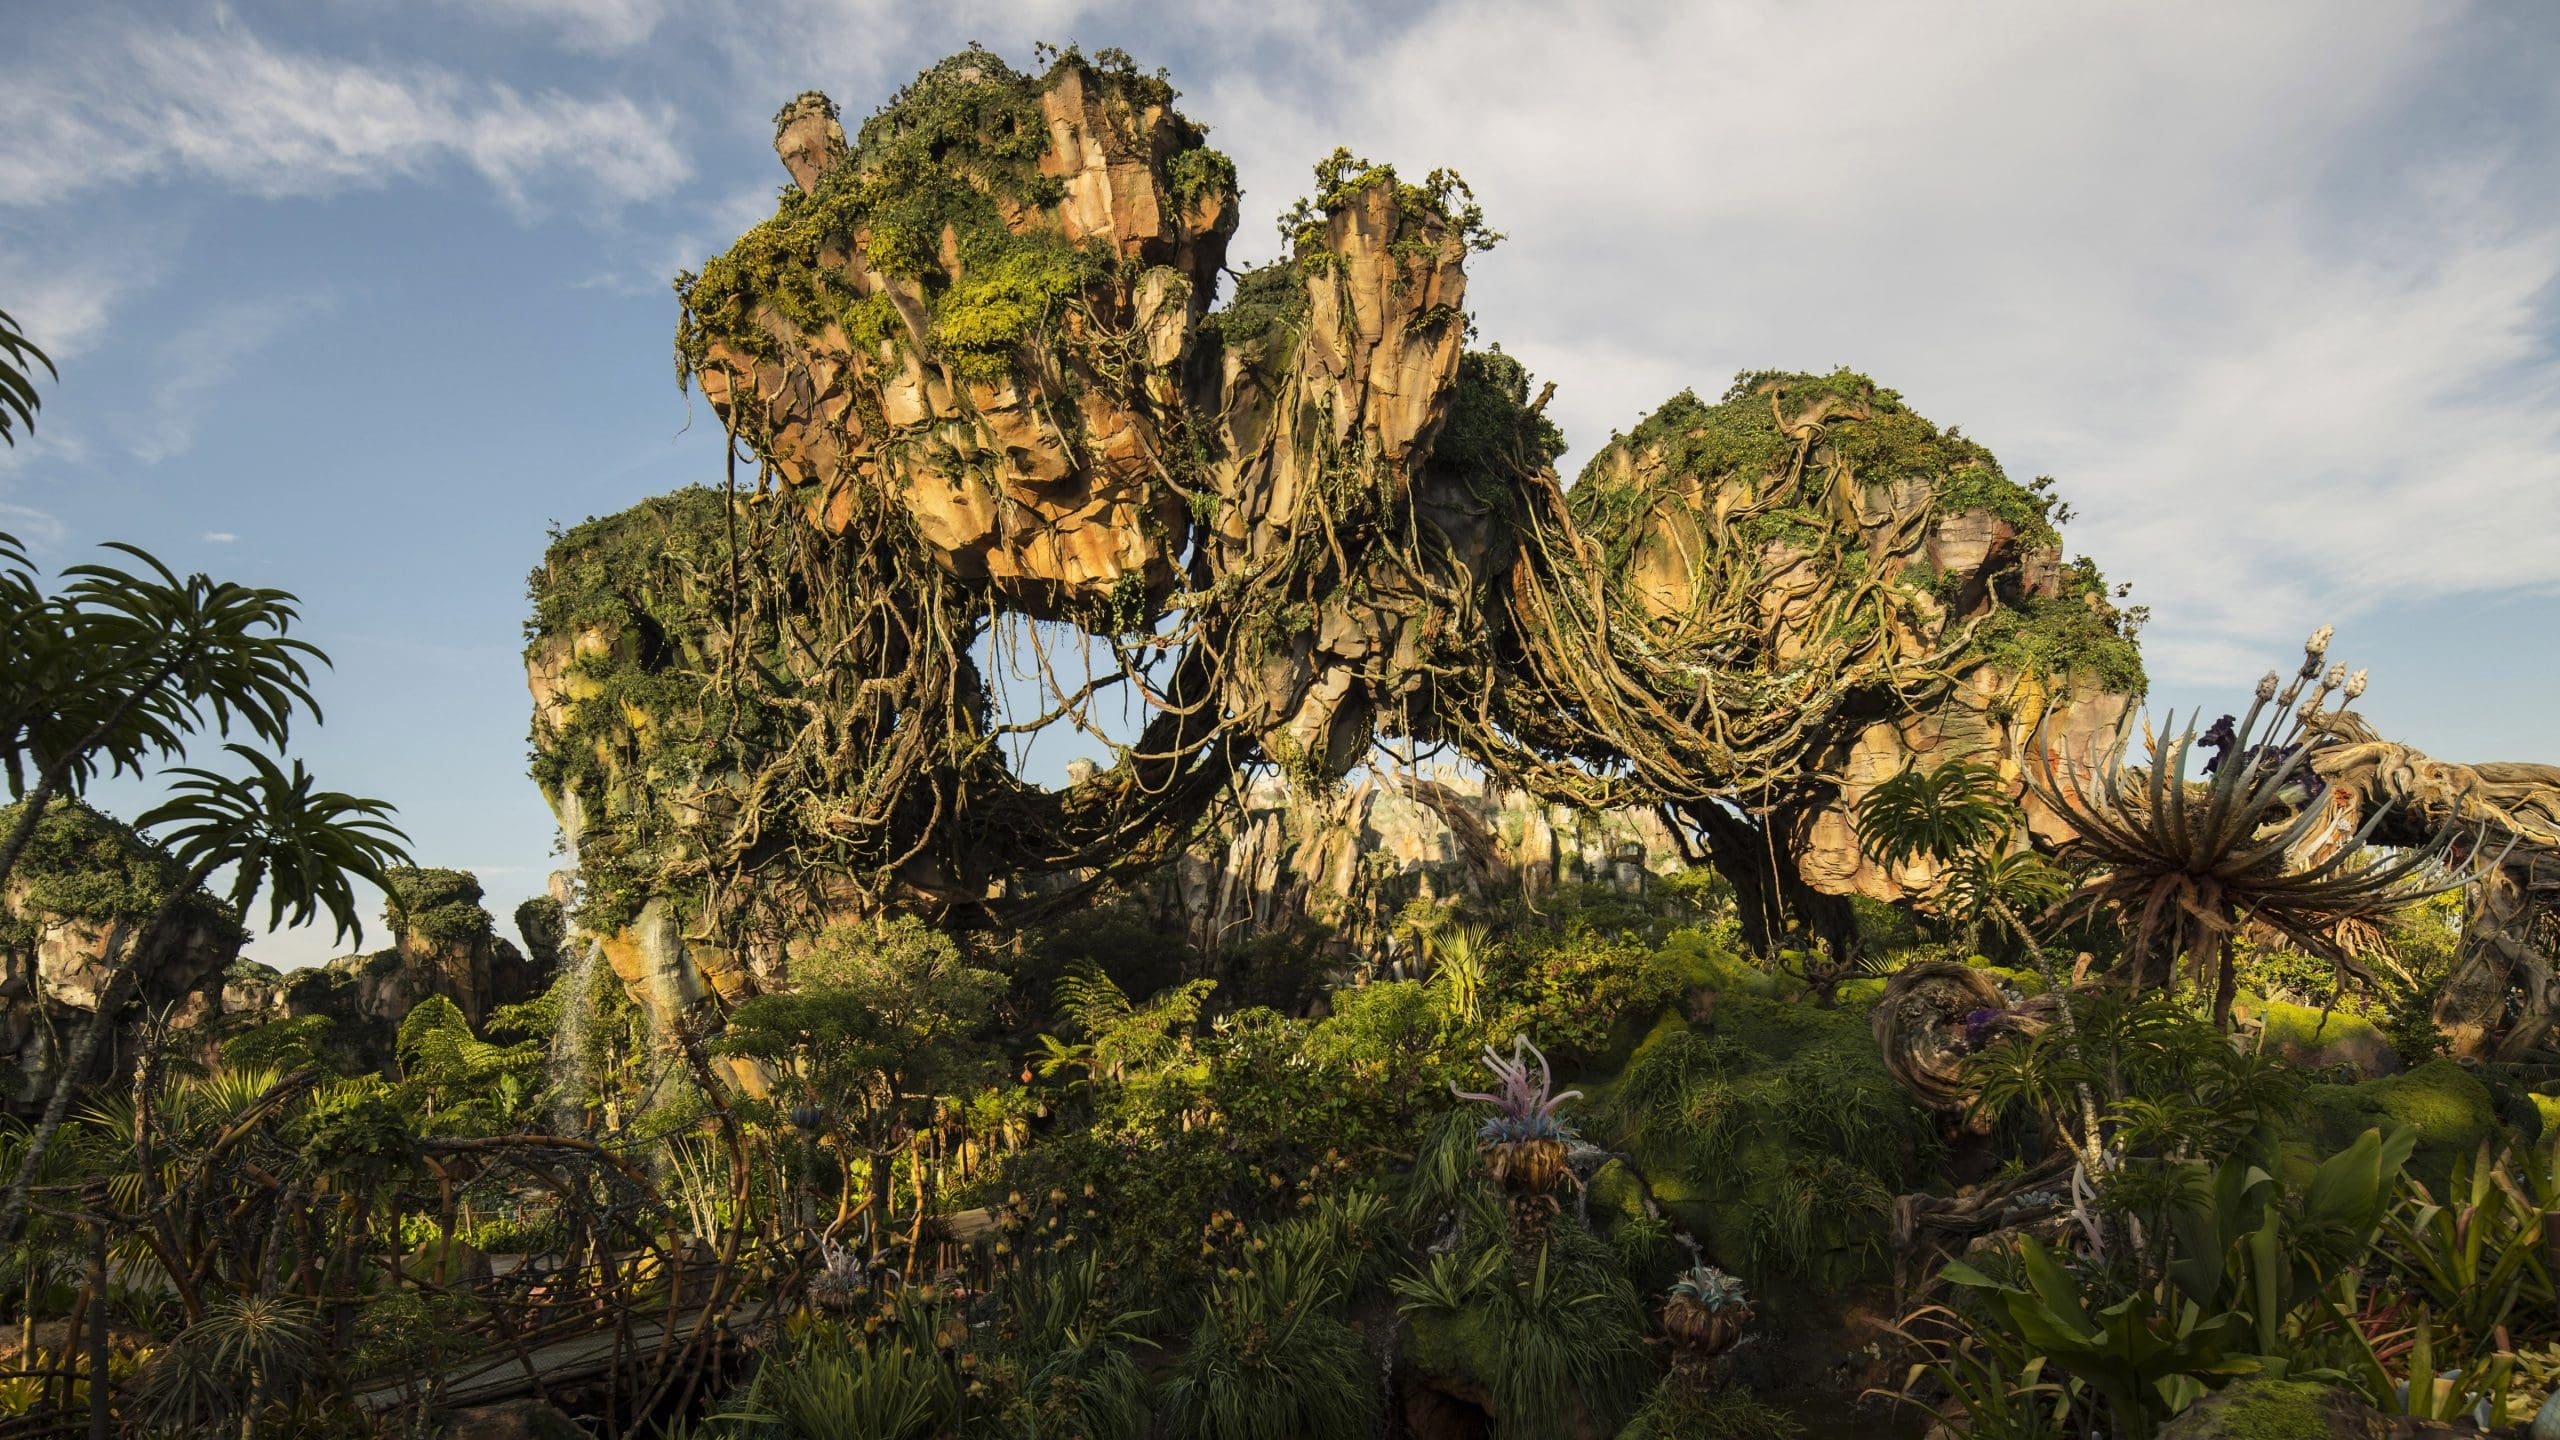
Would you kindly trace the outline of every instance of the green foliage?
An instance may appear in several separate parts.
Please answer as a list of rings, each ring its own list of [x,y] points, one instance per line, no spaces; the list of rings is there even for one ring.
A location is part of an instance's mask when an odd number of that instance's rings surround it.
[[[30,432],[41,402],[32,384],[33,370],[40,365],[49,376],[59,376],[48,356],[28,338],[11,315],[0,310],[0,443],[15,445],[20,434]]]
[[[334,1039],[335,1021],[326,1014],[307,1014],[263,1023],[221,1041],[220,1050],[225,1067],[236,1069],[269,1069],[283,1071],[312,1066],[341,1073],[349,1063]]]
[[[1412,1328],[1414,1362],[1429,1372],[1460,1376],[1483,1389],[1503,1440],[1558,1440],[1575,1432],[1584,1418],[1611,1429],[1633,1408],[1643,1372],[1641,1308],[1610,1251],[1577,1227],[1557,1226],[1532,1250],[1478,1226],[1471,1226],[1458,1251],[1434,1256],[1428,1267],[1397,1282],[1401,1311]]]
[[[804,1331],[790,1350],[760,1366],[739,1408],[721,1417],[790,1440],[923,1440],[946,1433],[961,1411],[958,1376],[935,1352],[931,1312],[903,1306],[899,1322],[870,1339],[836,1325],[818,1324]]]
[[[1044,1440],[1138,1440],[1147,1433],[1150,1412],[1148,1384],[1133,1351],[1148,1342],[1136,1333],[1150,1313],[1118,1307],[1098,1251],[1088,1249],[1079,1257],[1038,1266],[1011,1282],[1001,1294],[1001,1337],[980,1377],[995,1399],[984,1407],[993,1432]]]
[[[1304,281],[1297,265],[1284,259],[1241,273],[1226,304],[1203,318],[1201,326],[1204,337],[1214,337],[1231,347],[1254,343],[1280,326],[1293,332],[1304,320],[1308,306]]]
[[[1465,251],[1488,251],[1505,237],[1489,228],[1468,184],[1452,170],[1434,169],[1420,185],[1403,184],[1392,165],[1375,164],[1339,147],[1314,166],[1315,197],[1299,199],[1280,221],[1282,241],[1292,247],[1299,265],[1309,273],[1323,273],[1332,258],[1326,248],[1326,218],[1349,208],[1368,190],[1383,188],[1389,192],[1406,227],[1405,237],[1390,249],[1402,264],[1415,264],[1429,252],[1434,232],[1455,239]]]
[[[1612,1032],[1623,1018],[1647,1019],[1682,990],[1682,976],[1659,953],[1629,939],[1570,922],[1562,934],[1547,936],[1522,931],[1508,938],[1500,1007],[1489,1030],[1496,1036],[1530,1033],[1560,1058],[1595,1060],[1608,1053]]]
[[[387,906],[385,920],[397,933],[433,943],[467,945],[490,938],[494,932],[491,917],[479,903],[484,892],[471,871],[396,866],[385,870]]]
[[[319,1173],[354,1183],[377,1182],[416,1163],[418,1137],[393,1088],[372,1076],[336,1081],[322,1089],[293,1122],[289,1130],[306,1163]]]
[[[1446,419],[1425,466],[1426,475],[1446,474],[1470,482],[1506,489],[1517,475],[1534,474],[1550,466],[1567,448],[1562,432],[1538,410],[1532,408],[1527,367],[1495,346],[1488,350],[1462,353]]]
[[[1107,276],[1111,257],[1075,249],[1049,223],[1007,217],[1058,203],[1064,185],[1039,169],[1050,142],[1039,99],[1069,69],[1107,106],[1169,108],[1174,95],[1161,76],[1141,72],[1119,52],[1062,53],[1043,77],[1018,73],[993,54],[975,46],[928,69],[858,129],[848,162],[821,177],[813,194],[784,188],[776,216],[744,234],[727,252],[675,282],[685,309],[677,340],[679,374],[688,377],[716,340],[756,356],[772,350],[757,313],[767,307],[807,334],[838,325],[863,344],[917,340],[881,293],[865,293],[848,268],[823,260],[826,251],[851,251],[878,273],[913,285],[931,316],[930,339],[964,378],[995,381],[1015,371],[1022,349],[1067,305]],[[1179,204],[1234,197],[1233,164],[1203,145],[1204,131],[1168,108],[1163,119],[1173,143],[1152,153],[1162,183]],[[947,242],[960,264],[948,270]]]
[[[2153,1255],[2167,1257],[2131,1283],[2028,1238],[2017,1243],[2018,1281],[1999,1279],[1962,1261],[1946,1267],[1945,1277],[1989,1299],[1978,1321],[1997,1330],[2001,1346],[2040,1357],[2096,1397],[2120,1433],[2144,1433],[2231,1376],[2254,1373],[2313,1375],[2342,1353],[2319,1337],[2343,1338],[2338,1281],[2353,1289],[2353,1273],[2378,1235],[2414,1137],[2371,1131],[2291,1184],[2249,1160],[2154,1162],[2183,1182],[2164,1189]]]
[[[446,1128],[502,1130],[523,1117],[541,1091],[550,1050],[541,1039],[511,1045],[496,1045],[475,1036],[463,1012],[447,997],[432,994],[412,1008],[400,1023],[394,1050],[409,1083],[420,1093],[428,1109]]]
[[[182,579],[147,552],[119,542],[105,546],[139,562],[139,573],[97,563],[68,567],[60,590],[44,594],[12,536],[0,536],[0,627],[5,627],[12,663],[0,676],[0,763],[14,796],[76,794],[99,771],[140,773],[148,761],[172,759],[209,726],[227,735],[236,723],[266,745],[282,746],[298,711],[318,712],[308,688],[312,663],[326,664],[322,651],[288,634],[300,604],[289,592],[221,582],[199,572]],[[0,881],[16,855],[0,855]]]
[[[1284,1226],[1266,1248],[1246,1255],[1241,1266],[1211,1284],[1204,1315],[1164,1389],[1164,1407],[1173,1435],[1195,1440],[1359,1440],[1375,1428],[1377,1394],[1365,1345],[1338,1311],[1344,1288],[1343,1258],[1311,1227]]]
[[[145,1363],[136,1376],[139,1406],[157,1427],[185,1433],[204,1433],[218,1422],[262,1409],[264,1403],[291,1400],[294,1389],[315,1370],[321,1357],[322,1335],[319,1318],[308,1303],[291,1296],[268,1295],[224,1298]]]
[[[2141,694],[2148,685],[2138,648],[2113,609],[2090,604],[2089,595],[2104,593],[2102,580],[2094,590],[2070,591],[2060,595],[2028,597],[1990,612],[1977,633],[1977,653],[1986,662],[2010,674],[2087,677],[2109,694]]]
[[[1712,1030],[1667,1021],[1646,1038],[1596,1109],[1610,1144],[1634,1156],[1662,1200],[1722,1256],[1745,1257],[1755,1290],[1780,1304],[1801,1286],[1772,1286],[1776,1276],[1803,1276],[1824,1284],[1844,1284],[1880,1255],[1883,1211],[1936,1147],[1930,1121],[1883,1068],[1863,1016],[1726,989],[1720,993]]]
[[[738,1007],[713,1049],[718,1053],[757,1059],[790,1077],[803,1099],[850,1120],[875,1143],[913,1115],[916,1103],[933,1097],[973,1092],[990,1073],[991,1053],[981,1037],[1003,988],[1002,976],[969,965],[951,939],[911,916],[876,923],[848,922],[825,931],[795,965],[795,989],[757,997]]]
[[[353,880],[363,878],[389,889],[387,868],[407,862],[405,835],[389,822],[390,807],[384,802],[318,789],[298,759],[289,772],[249,746],[225,746],[250,772],[238,778],[191,766],[171,769],[170,798],[137,819],[139,829],[162,829],[172,857],[198,875],[222,866],[232,869],[230,900],[244,911],[262,888],[269,899],[268,926],[303,925],[325,911],[339,937],[361,937]]]
[[[1000,381],[1014,370],[1018,349],[1056,312],[1097,279],[1093,257],[1060,241],[1027,243],[1016,241],[951,285],[937,310],[933,334],[943,354],[963,378],[984,382]]]
[[[1739,1385],[1708,1386],[1676,1376],[1661,1382],[1618,1435],[1616,1440],[1798,1440],[1805,1428],[1787,1413]]]

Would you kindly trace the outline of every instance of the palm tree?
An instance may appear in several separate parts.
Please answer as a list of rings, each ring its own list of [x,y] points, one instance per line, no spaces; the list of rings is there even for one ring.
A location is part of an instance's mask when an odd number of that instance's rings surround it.
[[[286,633],[299,616],[297,599],[288,592],[214,580],[200,573],[181,579],[149,553],[123,543],[108,546],[140,561],[141,574],[98,563],[69,568],[60,594],[42,595],[14,537],[0,536],[0,637],[11,660],[0,680],[0,761],[12,793],[27,801],[0,847],[0,889],[4,886],[51,801],[62,793],[76,793],[101,770],[140,773],[146,759],[179,755],[188,737],[207,727],[228,736],[235,721],[268,745],[283,746],[296,710],[320,711],[308,688],[310,662],[329,663],[323,651]]]
[[[6,311],[0,311],[0,443],[15,445],[19,432],[30,432],[41,402],[32,384],[32,368],[40,365],[48,375],[58,379],[58,374],[46,353],[29,341],[14,319]]]
[[[306,923],[324,911],[334,924],[336,938],[362,937],[353,880],[361,878],[388,889],[387,867],[409,863],[404,834],[388,821],[388,804],[317,788],[299,760],[288,770],[246,745],[225,747],[248,763],[249,773],[239,778],[193,767],[180,768],[171,799],[138,818],[137,829],[164,831],[161,841],[187,872],[129,945],[119,943],[134,932],[126,930],[110,941],[107,976],[90,1017],[52,1078],[52,1089],[0,1210],[0,1244],[14,1239],[25,1220],[29,1188],[61,1124],[73,1090],[110,1030],[132,984],[169,941],[189,899],[218,869],[233,868],[228,900],[244,916],[262,890],[269,900],[269,926]]]

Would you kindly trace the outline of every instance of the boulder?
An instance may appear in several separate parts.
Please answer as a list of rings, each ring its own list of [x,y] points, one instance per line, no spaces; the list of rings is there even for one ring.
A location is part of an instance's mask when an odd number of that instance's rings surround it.
[[[2252,1377],[2239,1380],[2196,1404],[2159,1430],[2158,1440],[2445,1440],[2482,1434],[2476,1427],[2385,1415],[2350,1391],[2307,1382]]]

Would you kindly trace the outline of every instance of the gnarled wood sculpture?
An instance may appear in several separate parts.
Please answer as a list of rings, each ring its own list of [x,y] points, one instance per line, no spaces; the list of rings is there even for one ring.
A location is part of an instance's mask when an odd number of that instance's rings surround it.
[[[2384,740],[2352,710],[2314,716],[2306,725],[2315,740],[2308,765],[2328,783],[2327,800],[2350,831],[2379,812],[2378,839],[2387,844],[2414,845],[2449,828],[2474,831],[2487,858],[2504,855],[2468,887],[2457,962],[2438,995],[2434,1017],[2456,1053],[2513,1062],[2545,1047],[2560,1020],[2560,871],[2560,766],[2513,762],[2464,765],[2436,760],[2408,746]]]

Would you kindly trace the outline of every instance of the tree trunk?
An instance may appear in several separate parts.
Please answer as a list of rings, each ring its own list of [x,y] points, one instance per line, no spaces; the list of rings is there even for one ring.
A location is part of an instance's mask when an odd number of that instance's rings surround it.
[[[1800,806],[1773,806],[1765,816],[1753,817],[1716,802],[1683,803],[1675,808],[1706,842],[1706,859],[1734,890],[1744,945],[1763,958],[1774,955],[1791,930],[1801,930],[1808,940],[1827,941],[1832,955],[1844,959],[1858,952],[1861,944],[1854,909],[1848,897],[1819,893],[1803,881],[1795,860],[1805,816]]]
[[[89,1339],[89,1440],[110,1440],[110,1417],[108,1271],[108,1241],[106,1227],[102,1221],[93,1221],[91,1283],[96,1296]]]

